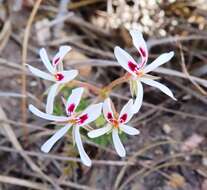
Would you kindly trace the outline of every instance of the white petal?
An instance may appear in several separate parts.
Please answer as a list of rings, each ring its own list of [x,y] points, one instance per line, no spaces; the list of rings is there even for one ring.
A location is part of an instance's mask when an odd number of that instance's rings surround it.
[[[75,141],[80,155],[81,161],[82,159],[83,164],[85,164],[85,165],[90,167],[92,163],[90,159],[86,153],[83,147],[83,146],[80,135],[79,128],[78,126],[73,127],[75,128],[74,133],[75,133],[74,137],[75,135]]]
[[[130,30],[130,32],[134,46],[136,47],[140,54],[142,58],[142,64],[141,62],[140,67],[143,67],[146,62],[147,62],[148,58],[148,52],[145,40],[144,39],[142,33],[137,30]]]
[[[173,94],[171,90],[169,88],[162,84],[158,82],[151,79],[145,78],[141,78],[141,81],[146,84],[154,87],[157,88],[167,95],[171,97],[172,99],[176,100],[176,99]]]
[[[40,56],[40,57],[43,62],[45,66],[48,70],[50,73],[54,74],[55,72],[55,68],[52,66],[47,54],[46,50],[43,48],[42,49],[41,48],[39,52]]]
[[[57,82],[63,84],[61,83],[66,83],[72,80],[78,75],[78,71],[76,70],[68,70],[70,71],[66,71],[58,72],[64,76],[64,77],[61,81],[57,81]]]
[[[81,126],[91,123],[93,121],[94,121],[101,115],[102,107],[103,104],[101,103],[97,104],[95,104],[91,105],[83,111],[79,117],[78,118],[80,119],[80,123],[76,126]],[[85,119],[81,121],[81,118],[85,118]]]
[[[130,135],[139,135],[140,133],[141,132],[137,129],[133,127],[126,125],[121,125],[119,126],[121,130]]]
[[[41,78],[46,80],[55,81],[54,77],[52,76],[54,75],[49,74],[38,69],[32,66],[28,65],[27,65],[29,70],[35,75]]]
[[[110,125],[105,125],[107,126],[97,129],[93,130],[88,133],[88,136],[91,138],[95,138],[103,135],[110,131],[112,128],[112,126]]]
[[[66,105],[66,113],[70,115],[71,114],[73,113],[79,104],[80,101],[83,93],[84,92],[84,88],[80,87],[80,88],[73,89],[71,94],[68,99]]]
[[[114,49],[114,54],[116,58],[118,61],[118,62],[123,68],[136,77],[136,74],[132,71],[128,65],[129,62],[131,62],[136,65],[137,64],[135,60],[124,50],[121,48],[117,46]]]
[[[109,122],[110,122],[110,118],[113,119],[114,117],[114,116],[111,103],[111,99],[109,98],[105,99],[105,100],[103,104],[103,112],[105,119]]]
[[[59,84],[56,83],[52,85],[49,90],[47,98],[46,107],[46,113],[51,114],[53,113],[53,111],[55,96],[57,95]]]
[[[167,62],[174,56],[174,52],[170,51],[172,52],[162,54],[152,62],[152,63],[148,65],[143,69],[144,73],[146,73],[150,72],[154,70],[158,67]]]
[[[125,157],[126,156],[126,152],[124,147],[120,139],[118,134],[118,130],[117,129],[113,129],[112,132],[112,137],[114,145],[115,148],[117,152],[120,157]]]
[[[134,115],[133,110],[133,101],[131,98],[124,106],[121,111],[119,117],[119,121],[122,123],[127,123],[132,117]]]
[[[41,146],[41,150],[46,153],[48,153],[57,141],[65,135],[70,128],[71,126],[71,124],[67,124],[67,125],[58,130],[54,135],[50,138]]]
[[[52,62],[53,66],[55,66],[59,64],[63,59],[66,54],[72,49],[70,46],[61,46],[58,53],[55,55]]]
[[[133,107],[133,113],[137,113],[140,109],[142,105],[143,99],[143,95],[144,91],[143,93],[143,87],[140,81],[138,79],[137,82],[137,90],[136,97]]]
[[[34,106],[30,104],[29,106],[29,110],[35,115],[44,119],[52,121],[63,122],[68,121],[68,117],[61,116],[57,116],[45,113],[41,111]]]

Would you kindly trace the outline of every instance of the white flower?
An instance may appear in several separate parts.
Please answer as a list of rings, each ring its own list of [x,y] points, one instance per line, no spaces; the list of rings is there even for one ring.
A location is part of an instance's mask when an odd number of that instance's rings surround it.
[[[171,97],[172,99],[176,100],[176,99],[170,89],[164,85],[152,79],[156,78],[148,74],[148,73],[154,70],[161,65],[167,62],[174,56],[174,52],[164,53],[162,54],[150,64],[149,65],[145,65],[148,59],[148,52],[146,44],[144,39],[142,35],[139,31],[135,30],[130,30],[130,32],[133,42],[134,46],[136,47],[138,51],[141,56],[141,63],[138,64],[128,53],[121,48],[119,47],[115,47],[114,52],[116,58],[121,66],[126,70],[132,75],[130,83],[131,90],[132,94],[133,94],[135,90],[136,98],[134,104],[134,111],[136,114],[139,110],[141,106],[143,98],[143,89],[142,82],[146,84],[157,88],[167,95]]]
[[[137,135],[140,133],[139,130],[136,129],[126,124],[131,119],[134,114],[132,111],[133,101],[131,98],[127,103],[122,109],[119,115],[112,109],[111,101],[108,97],[104,102],[103,107],[103,112],[104,116],[108,123],[107,123],[105,127],[93,130],[88,133],[88,136],[91,138],[95,138],[110,132],[112,132],[112,137],[114,146],[117,152],[120,157],[124,157],[126,154],[126,152],[123,145],[122,144],[120,139],[118,133],[122,131],[130,135]]]
[[[91,105],[87,108],[81,113],[79,113],[75,112],[76,109],[81,99],[84,89],[82,88],[77,88],[72,91],[72,93],[68,99],[65,106],[65,110],[67,114],[67,116],[57,116],[45,113],[42,112],[32,105],[29,105],[29,110],[34,114],[42,118],[59,123],[62,125],[64,124],[64,127],[63,127],[56,132],[53,136],[42,145],[41,150],[46,153],[48,153],[56,142],[66,134],[69,129],[73,126],[72,132],[73,138],[74,141],[77,146],[82,162],[87,166],[91,166],[91,161],[84,149],[83,146],[81,139],[79,129],[80,131],[80,127],[87,129],[87,125],[98,118],[101,113],[102,107],[102,103]]]
[[[54,113],[53,112],[53,108],[55,96],[57,95],[60,85],[67,83],[72,80],[78,75],[78,71],[77,70],[73,70],[65,71],[61,69],[60,69],[62,65],[62,61],[64,57],[71,49],[71,47],[69,46],[61,46],[58,53],[55,55],[52,61],[52,65],[49,59],[45,49],[43,47],[40,51],[40,56],[45,66],[49,72],[49,73],[44,72],[32,66],[28,65],[29,70],[35,75],[43,79],[48,80],[54,82],[54,84],[50,87],[47,98],[46,108],[46,112],[50,114]],[[59,69],[58,67],[59,65]]]

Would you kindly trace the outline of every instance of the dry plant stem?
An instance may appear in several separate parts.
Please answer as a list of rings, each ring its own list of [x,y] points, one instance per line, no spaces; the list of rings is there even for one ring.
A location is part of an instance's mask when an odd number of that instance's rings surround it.
[[[108,91],[110,91],[116,86],[123,83],[128,81],[130,79],[131,75],[127,73],[124,75],[124,76],[117,79],[116,79],[110,83],[110,84],[103,88],[106,89]]]
[[[26,97],[25,99],[26,93],[26,80],[25,67],[27,59],[27,55],[28,43],[31,27],[33,21],[42,0],[37,0],[34,6],[29,18],[25,29],[23,42],[22,53],[22,75],[21,79],[22,83],[22,94],[24,97],[23,96],[21,105],[22,117],[22,122],[26,124],[24,125],[23,129],[25,135],[25,138],[27,138],[27,133],[26,122],[27,118],[26,111]]]
[[[89,83],[76,80],[74,80],[67,85],[70,86],[75,86],[87,88],[87,89],[92,91],[93,93],[98,95],[102,95],[102,93],[108,93],[106,94],[110,93],[111,90],[118,85],[128,81],[130,79],[131,75],[130,76],[127,72],[125,75],[117,79],[116,79],[109,84],[104,87],[101,88],[94,85],[90,84]]]
[[[77,86],[87,88],[87,89],[92,91],[94,93],[98,95],[99,93],[100,95],[101,88],[95,86],[86,82],[78,81],[79,80],[74,80],[67,85],[72,86]]]

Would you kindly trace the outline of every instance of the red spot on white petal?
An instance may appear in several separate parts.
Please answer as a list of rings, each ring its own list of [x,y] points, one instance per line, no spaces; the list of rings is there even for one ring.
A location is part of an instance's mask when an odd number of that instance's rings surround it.
[[[144,49],[141,47],[139,49],[142,56],[145,57],[146,57],[146,53]]]
[[[128,65],[129,69],[134,72],[136,72],[138,69],[137,65],[130,61],[129,60]]]
[[[120,117],[120,122],[123,123],[127,120],[127,114],[126,113],[124,114]]]
[[[67,109],[68,113],[70,114],[74,111],[75,105],[74,103],[73,103],[69,105]]]
[[[55,73],[55,77],[57,81],[61,81],[64,77],[64,75],[60,73],[57,73],[56,75]]]
[[[107,113],[107,117],[109,120],[110,122],[113,118],[112,113],[108,112],[110,113]]]
[[[57,57],[53,62],[54,65],[57,65],[59,63],[60,57]]]
[[[82,124],[88,119],[88,115],[86,114],[85,114],[81,116],[80,115],[78,123],[81,124]]]

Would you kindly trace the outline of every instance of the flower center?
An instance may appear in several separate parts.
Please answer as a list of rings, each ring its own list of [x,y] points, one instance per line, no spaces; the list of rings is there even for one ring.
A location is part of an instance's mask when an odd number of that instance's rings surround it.
[[[112,125],[113,123],[114,128],[119,128],[119,124],[118,120],[115,119],[112,121]]]
[[[57,81],[61,81],[64,77],[63,74],[59,73],[55,74],[55,77]]]
[[[73,125],[79,124],[83,124],[88,118],[88,114],[85,114],[79,117],[73,115],[73,116],[68,122],[72,124]]]
[[[143,76],[144,74],[145,73],[141,70],[136,72],[137,77],[139,77],[139,78]]]

